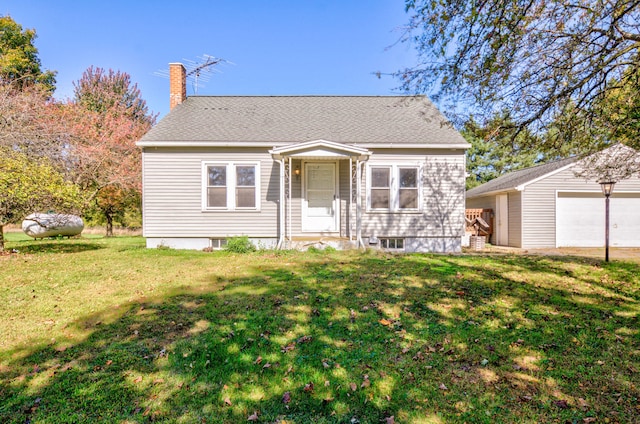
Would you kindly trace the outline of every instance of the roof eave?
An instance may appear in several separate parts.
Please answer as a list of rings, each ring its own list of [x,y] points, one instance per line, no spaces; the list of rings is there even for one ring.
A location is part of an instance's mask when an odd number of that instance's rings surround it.
[[[140,140],[135,144],[140,147],[269,147],[269,148],[286,146],[294,142],[252,141],[243,142],[239,141],[157,141],[153,140],[149,141]],[[357,146],[366,149],[379,148],[392,149],[390,148],[407,149],[467,149],[471,146],[467,143],[440,144],[436,143],[361,143],[355,142],[353,143],[344,143],[344,144]]]

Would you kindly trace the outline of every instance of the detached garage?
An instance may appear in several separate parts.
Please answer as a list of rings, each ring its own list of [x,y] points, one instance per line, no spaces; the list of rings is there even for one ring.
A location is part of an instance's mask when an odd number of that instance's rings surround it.
[[[554,162],[509,173],[468,191],[466,195],[466,207],[494,210],[494,230],[490,240],[492,244],[524,248],[568,247],[603,247],[605,243],[605,199],[597,180],[586,180],[575,175],[579,163],[577,157]],[[617,182],[610,200],[610,245],[616,247],[640,247],[640,179],[637,174],[627,179]]]

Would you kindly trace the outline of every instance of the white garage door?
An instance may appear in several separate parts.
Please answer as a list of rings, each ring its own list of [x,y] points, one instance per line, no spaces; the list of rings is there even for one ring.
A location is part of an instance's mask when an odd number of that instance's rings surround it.
[[[559,192],[556,204],[556,243],[558,247],[603,247],[605,243],[605,199],[601,192],[593,193],[571,193]],[[610,246],[619,247],[640,247],[640,194],[632,193],[614,193],[610,200]]]

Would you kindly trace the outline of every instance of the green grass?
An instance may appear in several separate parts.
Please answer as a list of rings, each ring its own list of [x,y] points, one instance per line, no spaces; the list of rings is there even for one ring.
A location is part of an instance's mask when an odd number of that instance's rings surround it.
[[[255,412],[259,423],[386,423],[393,415],[395,423],[538,423],[635,422],[639,421],[640,351],[640,263],[618,261],[608,263],[584,258],[501,255],[390,255],[373,252],[287,252],[263,251],[245,254],[145,249],[143,238],[131,237],[31,241],[17,233],[8,233],[8,248],[20,251],[0,258],[0,423],[171,422],[177,423],[246,422]]]

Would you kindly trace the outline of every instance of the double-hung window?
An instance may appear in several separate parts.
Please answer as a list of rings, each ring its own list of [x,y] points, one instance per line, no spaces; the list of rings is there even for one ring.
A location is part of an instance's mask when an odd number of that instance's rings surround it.
[[[259,210],[259,165],[255,163],[217,162],[203,162],[204,181],[203,204],[203,210]]]
[[[390,205],[391,175],[389,167],[371,167],[370,209],[389,209]]]
[[[368,210],[373,211],[415,211],[419,210],[421,202],[420,195],[420,168],[416,166],[392,165],[370,165],[369,170],[368,199]]]

